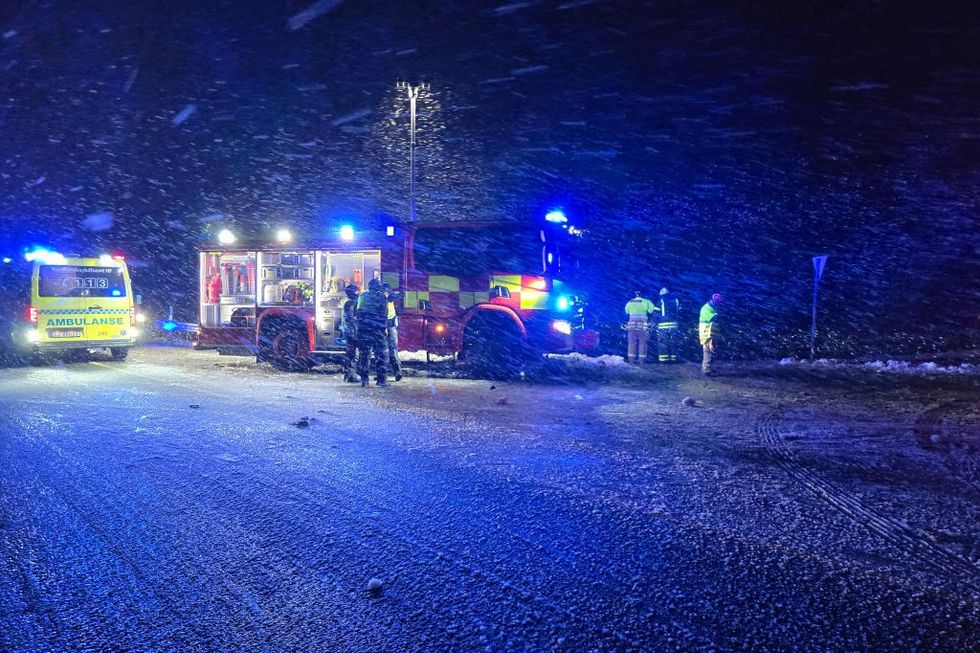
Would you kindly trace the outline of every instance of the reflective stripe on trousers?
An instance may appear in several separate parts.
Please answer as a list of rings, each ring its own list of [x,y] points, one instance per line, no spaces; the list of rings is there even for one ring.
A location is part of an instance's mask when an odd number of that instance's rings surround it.
[[[677,322],[662,322],[658,324],[658,360],[661,362],[678,362],[678,357],[677,353],[679,338],[680,336]]]

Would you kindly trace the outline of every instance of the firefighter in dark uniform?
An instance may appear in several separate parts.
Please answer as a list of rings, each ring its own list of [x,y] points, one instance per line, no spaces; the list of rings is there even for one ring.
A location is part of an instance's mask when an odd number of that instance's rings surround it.
[[[370,360],[373,351],[376,371],[376,384],[381,387],[387,386],[386,379],[388,363],[387,341],[386,336],[388,307],[385,295],[381,288],[381,282],[377,279],[371,279],[367,290],[358,297],[356,313],[358,350],[358,369],[362,388],[368,385]]]
[[[345,340],[345,352],[342,367],[345,382],[358,382],[356,365],[357,355],[357,323],[356,314],[359,288],[352,284],[345,287],[345,293],[347,297],[343,305],[341,321],[341,332]]]
[[[394,375],[394,380],[399,382],[402,378],[400,362],[398,356],[398,317],[395,305],[395,301],[399,296],[398,291],[393,291],[388,283],[382,283],[382,289],[385,294],[387,303],[387,322],[386,339],[388,351],[388,359],[390,368]]]
[[[660,313],[657,327],[659,356],[659,363],[678,363],[679,335],[679,327],[678,316],[681,304],[674,294],[663,286],[660,291]]]

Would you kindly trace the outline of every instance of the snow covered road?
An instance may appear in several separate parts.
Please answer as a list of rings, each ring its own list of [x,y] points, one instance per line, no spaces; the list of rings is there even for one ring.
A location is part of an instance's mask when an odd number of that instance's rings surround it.
[[[137,349],[126,363],[100,361],[63,367],[0,369],[0,651],[120,650],[195,651],[976,650],[980,649],[980,484],[975,379],[944,380],[940,386],[891,378],[869,388],[835,379],[754,376],[705,383],[681,368],[652,372],[642,385],[523,385],[411,377],[388,389],[360,389],[323,374],[283,375],[247,362],[184,349]],[[682,406],[684,396],[697,398],[699,407]]]

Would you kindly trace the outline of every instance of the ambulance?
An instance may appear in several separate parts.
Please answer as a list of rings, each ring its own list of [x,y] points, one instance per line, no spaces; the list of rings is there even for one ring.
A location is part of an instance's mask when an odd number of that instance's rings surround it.
[[[136,303],[126,263],[122,256],[105,254],[97,257],[66,256],[46,249],[37,249],[26,254],[25,258],[30,267],[21,287],[7,286],[4,291],[30,300],[21,302],[23,314],[6,326],[5,340],[21,355],[37,361],[50,358],[73,358],[95,349],[107,349],[114,360],[124,360],[139,335],[136,326]]]

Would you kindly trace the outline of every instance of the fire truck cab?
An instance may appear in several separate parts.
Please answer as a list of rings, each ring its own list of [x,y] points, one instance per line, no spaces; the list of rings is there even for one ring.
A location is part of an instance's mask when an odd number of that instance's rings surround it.
[[[342,351],[345,344],[340,328],[345,286],[352,284],[363,289],[372,277],[388,284],[395,293],[399,322],[399,349],[458,356],[481,375],[506,376],[519,370],[530,355],[593,349],[597,344],[597,333],[583,328],[584,305],[557,276],[561,253],[544,229],[528,232],[512,225],[453,222],[358,232],[344,226],[333,239],[317,241],[207,245],[199,252],[200,322],[196,344],[198,348],[246,347],[281,370],[302,370],[327,356]]]

